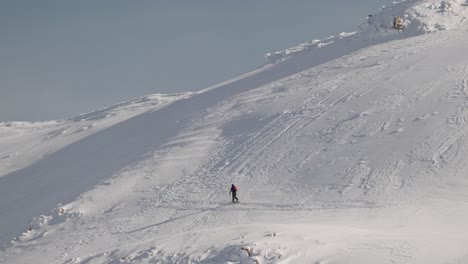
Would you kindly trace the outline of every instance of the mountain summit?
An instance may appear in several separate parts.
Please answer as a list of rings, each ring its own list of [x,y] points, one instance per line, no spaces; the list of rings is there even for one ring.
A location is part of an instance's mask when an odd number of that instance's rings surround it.
[[[401,1],[371,16],[355,32],[304,45],[266,57],[274,59],[259,69],[199,92],[169,96],[156,95],[144,97],[74,118],[41,123],[4,123],[0,125],[0,263],[331,263],[370,263],[453,264],[468,263],[468,117],[468,55],[465,51],[468,40],[468,27],[465,17],[468,5],[465,1]],[[393,18],[404,18],[404,30],[392,29]],[[232,203],[229,192],[232,184],[236,186],[239,203]]]

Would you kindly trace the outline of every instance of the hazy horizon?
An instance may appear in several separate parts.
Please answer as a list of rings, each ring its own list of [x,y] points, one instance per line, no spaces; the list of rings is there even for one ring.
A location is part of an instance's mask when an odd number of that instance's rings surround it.
[[[173,93],[199,90],[249,71],[263,64],[265,53],[280,50],[311,40],[356,30],[368,14],[377,12],[379,7],[392,2],[385,0],[374,1],[364,0],[350,2],[343,0],[286,2],[278,0],[264,0],[252,2],[217,0],[191,2],[183,1],[144,1],[132,2],[117,0],[67,2],[49,0],[37,2],[20,0],[0,3],[0,32],[4,38],[0,47],[1,63],[0,84],[0,121],[40,121],[71,117],[123,101],[154,93]]]

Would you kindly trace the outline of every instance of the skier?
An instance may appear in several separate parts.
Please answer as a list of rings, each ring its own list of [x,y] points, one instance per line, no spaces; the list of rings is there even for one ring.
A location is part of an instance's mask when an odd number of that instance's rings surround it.
[[[373,24],[373,19],[374,21],[372,14],[369,14],[366,19],[368,24],[370,25]]]
[[[233,193],[232,194],[232,203],[234,203],[238,202],[238,199],[236,194],[237,192],[237,188],[233,183],[232,186],[231,186],[229,194]]]

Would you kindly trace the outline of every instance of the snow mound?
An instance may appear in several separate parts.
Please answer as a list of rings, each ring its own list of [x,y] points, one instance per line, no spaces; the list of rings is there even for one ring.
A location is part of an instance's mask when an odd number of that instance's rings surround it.
[[[343,32],[337,36],[333,36],[320,40],[316,39],[285,50],[265,54],[266,63],[277,63],[286,60],[291,57],[302,53],[312,49],[318,49],[342,41],[353,41],[353,39],[382,39],[383,42],[393,39],[399,39],[403,37],[409,37],[444,30],[451,30],[459,28],[466,20],[468,15],[468,3],[464,0],[404,0],[387,7],[384,5],[378,13],[369,15],[356,32],[347,33]],[[398,16],[402,17],[405,27],[403,31],[393,29],[393,19]]]
[[[285,50],[271,53],[267,53],[265,56],[267,63],[275,63],[283,61],[288,58],[292,56],[305,51],[309,49],[320,48],[332,44],[337,41],[349,36],[356,34],[355,32],[348,33],[344,32],[336,36],[331,36],[325,39],[321,40],[316,39],[299,45],[295,47],[289,48]]]

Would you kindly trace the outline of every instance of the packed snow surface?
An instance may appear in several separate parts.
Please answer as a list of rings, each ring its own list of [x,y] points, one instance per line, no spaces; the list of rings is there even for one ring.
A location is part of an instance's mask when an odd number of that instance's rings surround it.
[[[69,119],[37,123],[8,122],[0,124],[0,263],[256,263],[373,264],[378,263],[459,264],[468,263],[468,105],[468,25],[466,21],[468,2],[460,0],[446,1],[404,1],[383,9],[363,23],[355,33],[347,34],[280,52],[263,67],[234,79],[196,93],[148,96]],[[405,18],[406,28],[401,32],[391,28],[392,18],[398,15]],[[232,182],[238,186],[239,203],[232,204],[229,189]]]

